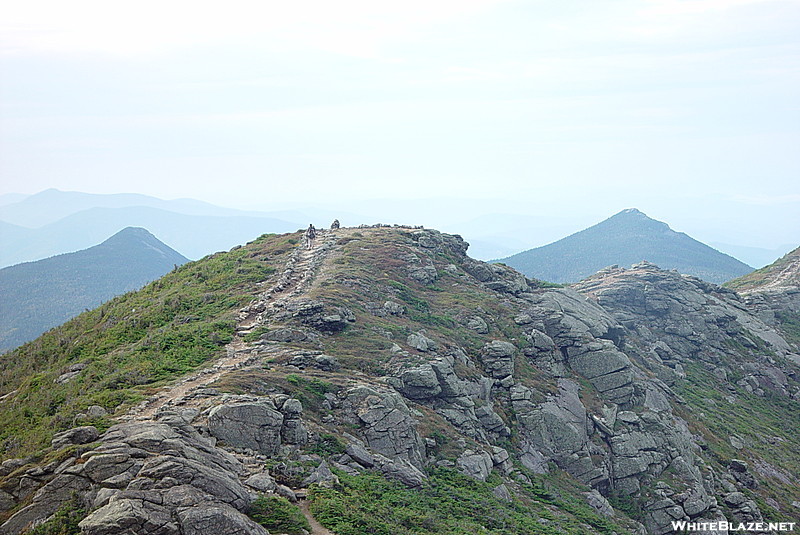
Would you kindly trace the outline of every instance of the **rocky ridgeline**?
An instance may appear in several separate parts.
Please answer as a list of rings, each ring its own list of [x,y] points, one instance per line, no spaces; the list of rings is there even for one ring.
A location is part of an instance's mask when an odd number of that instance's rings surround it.
[[[800,247],[788,254],[771,265],[739,279],[731,281],[730,285],[740,293],[749,310],[753,310],[761,320],[774,327],[780,327],[786,322],[793,324],[796,332],[800,317]],[[800,357],[794,360],[800,366]]]
[[[646,353],[640,362],[669,384],[685,375],[685,365],[690,362],[702,362],[723,380],[737,372],[745,376],[738,382],[749,391],[761,396],[771,392],[800,400],[800,391],[796,382],[790,383],[789,378],[797,372],[789,363],[798,359],[795,349],[768,323],[735,292],[689,277],[661,270],[652,264],[641,263],[628,270],[611,268],[581,282],[575,288],[592,298],[625,327],[637,349]],[[741,358],[730,358],[738,347],[757,356],[741,363]]]
[[[334,244],[335,234],[331,231],[320,230],[313,247],[297,246],[288,260],[278,280],[247,307],[242,310],[239,317],[240,323],[237,329],[238,334],[247,334],[257,327],[265,323],[265,317],[272,311],[286,306],[308,289],[327,254]]]
[[[204,385],[166,403],[149,418],[119,423],[100,436],[93,427],[80,427],[56,436],[46,464],[9,459],[0,468],[0,508],[17,510],[0,528],[0,534],[17,534],[46,519],[76,495],[90,512],[80,525],[86,535],[134,534],[267,533],[245,515],[258,493],[273,492],[295,500],[308,485],[337,485],[333,468],[352,474],[373,470],[412,489],[424,484],[429,465],[448,466],[485,482],[494,470],[505,481],[494,490],[499,499],[512,500],[515,483],[530,481],[527,474],[564,470],[591,488],[584,500],[603,516],[616,515],[608,499],[639,504],[641,524],[632,533],[669,534],[672,520],[762,521],[762,510],[747,494],[766,472],[795,486],[796,477],[766,463],[755,466],[741,459],[730,460],[723,471],[705,458],[705,443],[678,410],[685,402],[674,390],[696,363],[756,395],[800,399],[793,347],[733,292],[644,263],[628,270],[609,268],[571,288],[544,288],[507,267],[470,260],[462,238],[419,228],[390,229],[365,227],[360,232],[407,233],[412,241],[392,252],[408,284],[434,285],[446,278],[453,293],[462,288],[483,292],[501,314],[487,312],[489,306],[453,312],[461,328],[482,342],[465,349],[431,325],[392,341],[382,377],[347,372],[343,381],[341,360],[325,352],[326,344],[349,326],[375,318],[404,319],[411,314],[398,289],[375,292],[370,281],[327,275],[343,288],[356,289],[365,315],[306,294],[313,288],[324,296],[316,278],[342,246],[338,238],[356,239],[351,228],[328,232],[317,250],[298,250],[271,289],[242,312],[240,333],[268,325],[262,337],[248,345],[252,369],[277,356],[286,369],[339,378],[340,389],[325,393],[321,413],[311,415],[299,400],[277,391],[260,395],[224,395]],[[436,414],[458,438],[446,456],[436,436],[421,431],[426,412]],[[279,472],[298,460],[315,466],[294,489],[276,483]],[[331,433],[342,439],[345,450],[320,456],[309,452]],[[293,344],[310,344],[318,349],[298,348]],[[506,337],[511,328],[522,336]]]

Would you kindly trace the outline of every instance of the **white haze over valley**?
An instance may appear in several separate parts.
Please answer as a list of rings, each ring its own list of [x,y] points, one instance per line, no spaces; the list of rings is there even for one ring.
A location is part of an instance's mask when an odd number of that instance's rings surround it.
[[[48,188],[95,193],[139,193],[164,199],[191,198],[226,207],[268,213],[292,223],[310,218],[320,227],[336,216],[346,225],[377,222],[419,224],[465,235],[477,257],[494,258],[549,243],[632,207],[741,259],[748,254],[777,255],[800,243],[800,106],[800,2],[759,0],[648,0],[609,2],[448,1],[368,2],[171,2],[33,1],[0,4],[0,204],[7,205]],[[46,224],[42,221],[27,221],[28,229]]]

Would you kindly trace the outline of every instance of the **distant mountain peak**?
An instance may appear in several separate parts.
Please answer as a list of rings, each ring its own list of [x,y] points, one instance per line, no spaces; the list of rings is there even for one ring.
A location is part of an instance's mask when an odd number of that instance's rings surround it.
[[[87,308],[92,308],[113,297],[136,289],[168,272],[176,265],[182,265],[189,260],[162,242],[146,229],[139,227],[127,227],[95,246],[75,252],[62,254],[33,262],[24,263],[0,269],[0,352],[14,347],[37,336],[46,330],[59,324]]]
[[[105,248],[111,247],[116,248],[132,249],[143,246],[148,248],[157,250],[163,253],[171,252],[175,252],[145,228],[139,227],[126,227],[113,235],[101,243],[96,247]]]
[[[141,227],[134,227],[126,227],[110,237],[106,242],[116,239],[142,238],[145,239],[159,241],[156,237],[146,229]]]
[[[604,225],[632,225],[641,230],[647,229],[658,232],[673,232],[670,226],[666,223],[652,218],[636,208],[630,208],[621,211],[605,220],[590,228],[601,227]]]
[[[552,282],[576,282],[591,275],[607,266],[615,264],[626,267],[644,260],[655,264],[664,269],[676,269],[680,272],[718,284],[752,271],[751,267],[694,239],[683,233],[672,230],[668,224],[651,218],[636,208],[628,208],[597,224],[548,245],[523,252],[501,260],[506,264],[532,277]]]
[[[623,210],[616,215],[626,214],[630,214],[641,215],[647,217],[646,214],[645,214],[636,208],[629,208]]]

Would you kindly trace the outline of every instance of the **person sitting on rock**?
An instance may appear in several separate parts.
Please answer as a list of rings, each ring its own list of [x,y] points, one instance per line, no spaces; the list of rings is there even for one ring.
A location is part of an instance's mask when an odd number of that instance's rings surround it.
[[[306,247],[309,249],[313,248],[315,237],[316,239],[316,230],[312,223],[310,224],[304,235]]]
[[[329,227],[333,230],[341,228],[340,227],[340,223],[338,219],[335,219],[331,225],[331,227]]]

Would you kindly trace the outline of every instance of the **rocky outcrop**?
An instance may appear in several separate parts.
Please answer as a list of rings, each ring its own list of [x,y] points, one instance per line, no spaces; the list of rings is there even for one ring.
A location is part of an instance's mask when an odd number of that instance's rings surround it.
[[[713,349],[716,355],[728,353],[731,338],[743,346],[756,348],[760,344],[782,354],[790,353],[790,347],[776,331],[753,316],[744,306],[734,292],[675,272],[664,271],[644,261],[628,270],[619,268],[599,274],[579,283],[575,288],[593,299],[606,310],[612,313],[617,320],[644,340],[653,343],[660,342],[675,355],[714,358],[708,349]]]
[[[418,333],[413,333],[408,336],[406,342],[412,348],[422,352],[431,352],[438,349],[438,345],[435,341],[428,337],[422,332],[416,332]]]
[[[502,380],[512,375],[514,371],[514,356],[516,352],[515,346],[508,342],[495,340],[484,345],[481,354],[481,359],[486,368],[487,374],[491,377]]]
[[[233,447],[245,448],[271,456],[278,452],[281,442],[281,429],[283,425],[283,416],[269,399],[260,401],[235,403],[219,405],[213,408],[209,415],[208,422],[209,430],[213,436]]]
[[[492,290],[517,296],[530,291],[531,286],[529,280],[523,275],[511,268],[501,264],[488,264],[470,259],[466,259],[464,265],[464,269],[471,275],[486,287]]]
[[[578,394],[579,387],[574,381],[562,379],[559,382],[559,393],[540,404],[532,401],[533,393],[526,387],[519,385],[512,388],[511,393],[512,406],[518,418],[522,453],[520,459],[525,466],[537,473],[544,473],[548,471],[548,462],[553,461],[561,468],[587,483],[608,488],[608,469],[602,464],[595,464],[592,458],[592,454],[601,454],[602,450],[590,441],[590,433],[593,428]]]
[[[99,437],[98,430],[93,426],[82,426],[65,431],[54,435],[50,445],[54,449],[58,449],[70,445],[77,445],[90,443],[96,441]]]
[[[361,428],[361,432],[369,448],[389,458],[405,461],[418,468],[424,466],[425,447],[422,439],[415,429],[415,423],[409,408],[400,395],[395,392],[381,391],[365,386],[357,386],[345,392],[341,405],[348,422]]]
[[[296,319],[301,323],[323,333],[332,333],[344,330],[348,324],[355,322],[356,318],[352,311],[345,307],[331,307],[320,301],[307,299],[296,299],[282,304],[281,310],[274,315],[274,320],[283,321],[290,319]]]
[[[486,481],[493,468],[492,456],[486,452],[480,451],[474,451],[467,449],[457,459],[456,463],[460,471],[466,475],[481,481]]]
[[[792,368],[800,358],[793,354],[792,348],[774,327],[762,321],[752,312],[735,292],[678,273],[664,271],[651,264],[640,263],[627,270],[616,268],[582,281],[576,288],[594,300],[625,326],[648,357],[643,363],[667,381],[674,381],[685,374],[685,368],[689,363],[701,361],[725,381],[733,368],[740,375],[739,384],[750,392],[763,396],[768,392],[800,399],[800,390],[789,389],[786,375],[796,373]],[[730,357],[750,353],[750,358]]]
[[[211,435],[218,439],[227,446],[262,454],[268,456],[275,456],[283,446],[303,446],[307,440],[307,431],[301,419],[303,410],[302,404],[296,399],[292,399],[287,396],[262,397],[246,396],[227,396],[221,403],[211,408],[208,414],[208,429]]]
[[[466,362],[467,358],[463,352],[457,351],[454,355],[447,355],[435,358],[422,365],[400,371],[398,376],[388,378],[388,382],[404,396],[409,399],[428,404],[464,434],[487,442],[491,436],[510,436],[511,432],[506,423],[495,411],[492,404],[487,402],[495,380],[485,377],[477,381],[468,381],[459,378],[454,369],[458,357]],[[514,352],[513,344],[501,345],[503,353]],[[508,375],[509,383],[512,376]]]
[[[50,481],[36,491],[31,502],[8,519],[0,528],[0,533],[15,534],[23,532],[26,527],[49,517],[77,493],[93,512],[81,522],[81,532],[94,535],[123,533],[140,534],[178,534],[218,532],[260,535],[267,532],[243,514],[254,497],[238,478],[244,474],[243,466],[231,455],[216,447],[213,440],[202,437],[194,427],[177,415],[164,414],[160,421],[131,422],[115,425],[99,438],[100,445],[82,454],[78,449],[52,475]]]
[[[587,378],[598,391],[604,399],[617,404],[623,404],[629,402],[633,393],[633,369],[630,360],[619,348],[624,340],[623,327],[603,309],[572,290],[561,289],[546,292],[529,300],[535,304],[515,318],[516,322],[529,328],[527,338],[531,345],[524,353],[556,376],[562,376],[571,371]]]

